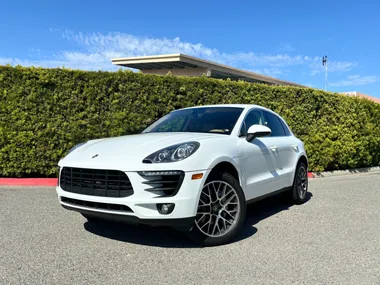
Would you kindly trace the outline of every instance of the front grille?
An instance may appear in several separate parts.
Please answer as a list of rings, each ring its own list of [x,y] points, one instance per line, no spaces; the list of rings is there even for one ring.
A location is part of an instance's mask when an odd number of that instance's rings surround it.
[[[160,195],[159,197],[167,197],[176,195],[180,188],[184,178],[184,171],[150,171],[146,172],[140,172],[138,173],[147,180],[141,183],[151,186],[144,191],[149,191],[154,193]]]
[[[63,167],[60,176],[60,187],[65,191],[84,195],[108,197],[127,197],[133,194],[133,189],[128,177],[124,172],[115,170],[106,170],[90,169],[67,167]]]
[[[116,204],[103,203],[86,201],[64,197],[61,197],[61,201],[67,204],[84,207],[86,208],[97,209],[112,211],[129,212],[133,213],[133,212],[128,206]]]

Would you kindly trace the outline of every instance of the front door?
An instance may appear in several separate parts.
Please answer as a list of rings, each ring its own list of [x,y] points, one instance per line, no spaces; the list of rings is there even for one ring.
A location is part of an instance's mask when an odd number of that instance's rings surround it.
[[[257,124],[265,125],[266,120],[261,110],[257,109],[252,109],[247,115],[243,123],[241,131],[241,141],[240,145],[244,150],[244,155],[240,163],[244,180],[243,182],[246,190],[246,199],[249,200],[272,192],[277,190],[279,175],[277,171],[279,162],[279,156],[277,151],[271,147],[272,140],[268,137],[256,138],[250,142],[246,141],[245,137],[250,126]]]
[[[248,143],[243,137],[244,157],[241,164],[244,177],[245,177],[246,192],[247,200],[255,198],[272,192],[276,190],[276,181],[279,175],[276,170],[276,166],[278,162],[278,154],[272,150],[271,150],[266,141],[266,138],[256,138],[252,141]]]

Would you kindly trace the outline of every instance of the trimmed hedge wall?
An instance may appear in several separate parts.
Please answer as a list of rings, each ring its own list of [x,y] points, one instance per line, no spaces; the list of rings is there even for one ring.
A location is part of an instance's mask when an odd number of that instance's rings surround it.
[[[128,71],[108,72],[92,72],[63,69],[48,69],[1,66],[0,71],[0,177],[57,176],[57,163],[74,144],[91,139],[137,133],[158,118],[175,109],[196,105],[227,103],[254,103],[270,108],[284,117],[296,135],[304,141],[310,162],[310,169],[314,171],[341,169],[380,165],[380,105],[367,100],[305,88],[270,86],[240,82],[224,81],[205,78],[195,78],[147,75]]]

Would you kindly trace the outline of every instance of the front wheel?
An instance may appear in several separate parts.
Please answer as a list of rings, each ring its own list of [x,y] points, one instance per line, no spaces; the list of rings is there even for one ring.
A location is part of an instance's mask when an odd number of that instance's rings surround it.
[[[297,204],[301,204],[305,202],[306,202],[307,198],[308,184],[308,178],[307,167],[304,162],[299,162],[296,169],[291,195],[292,193],[292,200]]]
[[[188,236],[193,240],[206,246],[212,246],[221,245],[230,242],[241,230],[244,223],[246,212],[246,204],[244,194],[238,182],[233,176],[228,173],[219,173],[208,178],[202,190],[199,201],[195,221],[192,229],[188,232]]]

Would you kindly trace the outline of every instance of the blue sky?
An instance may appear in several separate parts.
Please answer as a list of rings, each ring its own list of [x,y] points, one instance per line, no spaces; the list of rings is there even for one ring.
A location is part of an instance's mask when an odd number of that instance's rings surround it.
[[[0,29],[0,64],[54,67],[63,66],[76,69],[99,70],[114,70],[109,58],[117,57],[171,53],[183,53],[203,58],[322,89],[324,88],[324,70],[321,63],[321,57],[326,54],[329,60],[328,89],[332,91],[357,91],[380,98],[380,1],[350,1],[272,1],[169,1],[18,1],[4,1],[1,6]]]

